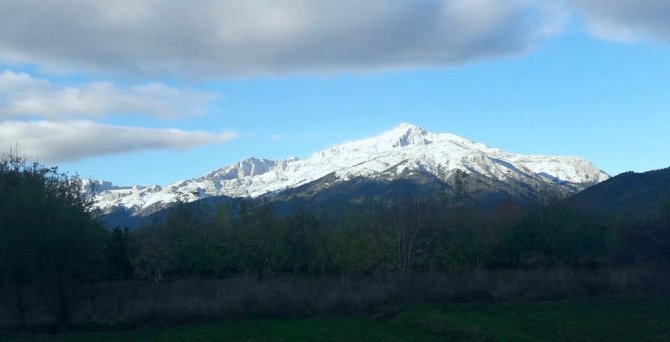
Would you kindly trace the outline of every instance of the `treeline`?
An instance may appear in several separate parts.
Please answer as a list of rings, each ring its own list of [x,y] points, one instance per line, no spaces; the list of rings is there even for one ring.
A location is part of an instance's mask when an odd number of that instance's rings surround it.
[[[181,203],[173,207],[165,220],[132,232],[115,230],[115,234],[124,237],[128,258],[115,269],[127,269],[126,277],[156,281],[189,277],[220,278],[242,273],[260,276],[281,274],[317,276],[330,275],[355,276],[377,274],[393,274],[404,277],[414,272],[432,271],[455,272],[476,268],[495,269],[545,269],[555,267],[568,267],[586,269],[637,264],[662,264],[670,261],[670,206],[660,207],[658,216],[630,223],[614,223],[591,213],[581,211],[566,201],[554,200],[525,207],[510,201],[503,203],[493,215],[482,216],[462,201],[441,198],[399,198],[391,200],[368,202],[346,212],[327,216],[317,216],[301,209],[287,216],[276,215],[270,202],[253,204],[249,202],[223,203],[204,209]],[[197,214],[204,212],[214,213],[210,215]]]
[[[492,214],[482,216],[467,199],[467,182],[461,176],[454,192],[441,192],[429,197],[409,196],[368,201],[346,211],[320,215],[299,208],[289,215],[277,215],[271,202],[237,200],[232,202],[192,204],[179,203],[172,207],[165,219],[132,231],[120,227],[107,231],[91,214],[91,202],[81,194],[79,179],[37,164],[29,164],[11,152],[0,164],[0,276],[3,286],[1,304],[25,326],[30,308],[26,303],[26,295],[38,293],[43,305],[59,325],[66,326],[70,323],[85,284],[115,281],[162,283],[182,279],[202,278],[217,279],[245,275],[260,279],[277,276],[298,278],[392,276],[402,280],[426,272],[456,273],[474,269],[545,269],[556,268],[591,269],[642,264],[668,264],[670,256],[670,202],[660,205],[657,216],[626,222],[612,222],[594,213],[581,211],[568,201],[548,198],[529,207],[511,201],[505,202]]]

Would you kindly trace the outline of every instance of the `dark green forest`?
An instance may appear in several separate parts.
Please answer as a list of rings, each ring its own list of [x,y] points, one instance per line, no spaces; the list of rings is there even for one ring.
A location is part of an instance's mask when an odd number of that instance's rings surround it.
[[[361,310],[398,301],[488,301],[524,297],[503,295],[502,286],[517,286],[522,294],[543,286],[543,292],[532,298],[549,299],[556,297],[627,293],[665,293],[670,261],[670,201],[659,202],[651,214],[624,220],[549,194],[532,204],[505,201],[492,213],[482,214],[467,196],[467,177],[463,176],[452,191],[367,201],[346,210],[318,214],[302,208],[279,215],[270,201],[237,200],[219,203],[177,204],[170,208],[166,218],[139,229],[105,228],[95,214],[90,199],[82,195],[79,178],[36,163],[29,163],[13,151],[0,161],[0,324],[18,329],[42,325],[60,329],[91,320],[121,321],[125,319],[147,320],[174,319],[174,315],[222,314],[226,312],[265,311],[316,314],[320,312]],[[141,308],[140,297],[152,302]],[[184,300],[170,307],[168,301]]]

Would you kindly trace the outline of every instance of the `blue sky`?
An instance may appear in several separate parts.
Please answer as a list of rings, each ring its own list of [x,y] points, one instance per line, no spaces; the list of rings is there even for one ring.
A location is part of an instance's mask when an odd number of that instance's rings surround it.
[[[185,4],[167,0],[158,15],[141,6],[145,1],[101,2],[82,11],[79,1],[63,2],[50,10],[68,20],[46,19],[34,9],[49,2],[30,0],[24,4],[3,4],[0,13],[23,13],[24,19],[0,18],[0,87],[0,142],[8,147],[16,143],[31,156],[75,173],[120,184],[163,184],[200,175],[249,156],[272,158],[303,157],[338,143],[379,134],[405,121],[435,132],[450,132],[516,153],[582,156],[612,175],[629,170],[643,171],[670,166],[670,26],[670,2],[652,0],[634,2],[586,0],[564,1],[495,0],[373,1],[371,6],[348,0],[328,5],[318,1],[292,0],[273,2],[272,6],[257,1],[248,9],[233,1],[203,1],[209,8],[184,8]],[[184,22],[180,30],[164,35],[165,19],[177,17]],[[89,19],[90,12],[113,21],[119,29]],[[48,32],[18,22],[48,22]],[[213,8],[241,16],[219,18]],[[351,18],[349,13],[364,13],[365,18]],[[49,43],[60,38],[63,44]]]

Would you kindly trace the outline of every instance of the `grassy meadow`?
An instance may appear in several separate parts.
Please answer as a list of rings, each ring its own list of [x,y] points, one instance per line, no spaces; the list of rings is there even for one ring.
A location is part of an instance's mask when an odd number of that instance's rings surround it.
[[[172,341],[198,340],[263,341],[442,341],[446,340],[467,341],[670,341],[670,296],[658,297],[620,297],[581,299],[547,302],[519,302],[476,304],[433,304],[404,307],[391,305],[379,307],[376,312],[366,315],[313,317],[309,318],[289,317],[260,319],[224,320],[219,322],[171,327],[142,327],[128,330],[109,328],[99,331],[82,331],[50,335],[12,336],[6,341],[145,341],[149,340]]]

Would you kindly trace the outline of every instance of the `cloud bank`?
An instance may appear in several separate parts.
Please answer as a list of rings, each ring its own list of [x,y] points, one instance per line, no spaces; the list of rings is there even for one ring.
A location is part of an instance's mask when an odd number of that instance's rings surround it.
[[[109,82],[95,82],[64,86],[53,84],[50,80],[35,78],[25,73],[5,71],[0,73],[0,119],[14,119],[24,117],[36,117],[54,120],[73,118],[100,118],[112,114],[130,114],[150,116],[160,118],[176,118],[202,114],[207,106],[217,97],[213,93],[170,87],[160,83],[153,83],[133,86],[128,88],[120,88]]]
[[[125,87],[119,87],[110,82],[95,82],[72,85],[61,85],[20,72],[6,71],[0,73],[0,150],[17,144],[27,153],[43,161],[56,163],[76,161],[83,158],[147,150],[168,149],[185,149],[207,144],[224,142],[233,138],[235,133],[214,134],[198,131],[186,131],[175,129],[161,129],[112,125],[101,123],[107,116],[119,114],[148,116],[159,119],[172,119],[202,114],[216,96],[210,93],[172,87],[159,83],[154,83]]]
[[[35,66],[41,71],[113,74],[121,73],[138,78],[166,77],[210,79],[291,74],[322,74],[452,66],[479,60],[522,54],[547,37],[560,31],[572,11],[581,11],[593,35],[606,39],[625,42],[647,39],[670,43],[670,0],[658,0],[291,0],[262,1],[222,0],[202,0],[190,2],[178,0],[23,0],[0,2],[0,63]],[[214,134],[205,132],[118,126],[102,123],[110,115],[140,115],[158,119],[182,118],[205,113],[216,96],[207,92],[155,83],[124,87],[108,82],[91,82],[65,85],[20,72],[0,71],[0,144],[10,146],[18,142],[24,150],[50,162],[72,161],[87,157],[152,149],[182,149],[230,140],[235,133]]]
[[[644,39],[653,39],[670,44],[670,1],[666,0],[570,0],[584,11],[591,33],[600,38],[623,42],[629,42]]]
[[[135,75],[178,75],[204,77],[221,77],[296,73],[358,71],[433,66],[449,66],[486,58],[493,58],[521,53],[560,28],[562,18],[553,0],[342,0],[333,1],[299,0],[258,1],[216,0],[183,1],[179,0],[62,0],[58,1],[22,0],[0,2],[0,59],[22,63],[32,63],[44,68],[71,70],[94,70],[106,72],[124,72]]]
[[[0,146],[10,147],[18,142],[22,151],[44,162],[70,162],[89,157],[100,156],[146,150],[173,149],[186,149],[206,144],[225,142],[235,137],[235,132],[225,132],[218,135],[200,131],[186,131],[175,129],[162,129],[138,127],[128,127],[103,124],[87,121],[50,122],[46,121],[29,122],[21,121],[0,122]]]

